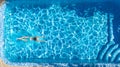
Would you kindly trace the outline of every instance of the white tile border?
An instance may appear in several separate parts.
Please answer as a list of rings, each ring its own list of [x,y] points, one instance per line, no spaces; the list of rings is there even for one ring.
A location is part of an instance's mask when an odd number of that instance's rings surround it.
[[[5,5],[6,4],[2,4],[0,7],[0,56],[2,56],[2,48],[4,44],[3,33],[4,35],[3,30],[4,28],[3,27],[5,15],[4,17]]]

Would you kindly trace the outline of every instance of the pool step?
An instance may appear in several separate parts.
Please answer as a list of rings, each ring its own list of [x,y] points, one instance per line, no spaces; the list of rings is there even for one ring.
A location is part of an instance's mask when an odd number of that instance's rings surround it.
[[[120,54],[119,56],[120,52],[120,48],[118,48],[114,50],[111,54],[112,55],[110,59],[110,61],[115,62],[119,60],[120,62]],[[116,59],[117,58],[119,59]]]
[[[97,60],[108,62],[120,62],[120,48],[118,44],[106,44],[106,46],[105,44],[99,52],[98,57],[97,55]]]
[[[116,57],[113,62],[120,63],[120,52]]]
[[[118,48],[118,45],[112,44],[114,45],[111,45],[105,53],[102,59],[108,62],[109,62],[109,59],[112,55],[111,54],[114,50]]]
[[[106,43],[108,44],[103,45],[103,46],[99,52],[97,58],[97,60],[102,60],[103,57],[105,53],[109,48],[112,44]]]

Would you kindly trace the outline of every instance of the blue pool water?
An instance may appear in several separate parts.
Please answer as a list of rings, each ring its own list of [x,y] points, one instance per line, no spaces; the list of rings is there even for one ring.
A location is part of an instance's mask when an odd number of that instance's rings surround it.
[[[60,62],[64,63],[97,63],[101,62],[106,63],[106,62],[113,63],[119,63],[120,61],[120,56],[119,35],[119,30],[115,29],[119,26],[118,16],[120,16],[119,14],[116,14],[118,11],[113,12],[114,8],[114,6],[110,8],[109,9],[108,5],[110,6],[114,4],[108,3],[96,3],[98,2],[92,3],[83,3],[73,3],[73,4],[65,2],[65,4],[60,3],[56,3],[50,2],[50,4],[40,4],[35,2],[37,1],[33,1],[33,3],[37,3],[31,5],[32,1],[31,3],[32,0],[29,2],[26,0],[26,2],[20,2],[22,3],[18,5],[17,0],[15,1],[10,0],[6,5],[5,11],[4,28],[4,44],[3,49],[4,49],[3,53],[6,59],[11,62],[22,63],[28,62],[33,63],[49,63],[53,62],[56,63]],[[28,41],[26,42],[16,39],[21,37],[24,36],[44,36],[43,40],[46,42],[42,42]],[[22,4],[27,4],[25,5]]]

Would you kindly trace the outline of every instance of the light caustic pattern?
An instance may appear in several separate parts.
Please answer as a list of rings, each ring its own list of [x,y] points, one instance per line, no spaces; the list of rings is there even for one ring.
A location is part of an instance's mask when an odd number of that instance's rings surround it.
[[[6,8],[5,19],[5,30],[4,28],[5,35],[4,33],[5,39],[5,44],[4,48],[5,50],[4,52],[7,59],[11,61],[23,60],[32,58],[45,59],[64,59],[73,60],[78,59],[76,60],[91,59],[96,59],[98,53],[101,47],[107,43],[107,39],[108,35],[107,31],[108,27],[107,22],[107,13],[104,13],[99,11],[95,11],[93,16],[87,17],[81,17],[77,15],[75,10],[63,9],[62,7],[55,5],[50,6],[52,7],[46,8],[35,7],[27,8],[28,7],[24,8],[17,7],[13,10],[9,8]],[[44,40],[47,41],[42,43],[32,42],[25,42],[16,40],[16,38],[23,36],[41,36],[43,35],[45,36]]]

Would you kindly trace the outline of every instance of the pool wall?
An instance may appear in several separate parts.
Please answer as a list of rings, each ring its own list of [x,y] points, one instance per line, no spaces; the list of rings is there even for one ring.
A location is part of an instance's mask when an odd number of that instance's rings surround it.
[[[3,51],[2,53],[4,43],[3,32],[4,19],[5,18],[4,13],[5,9],[5,5],[4,3],[1,7],[0,5],[0,58],[3,54],[2,55]]]

